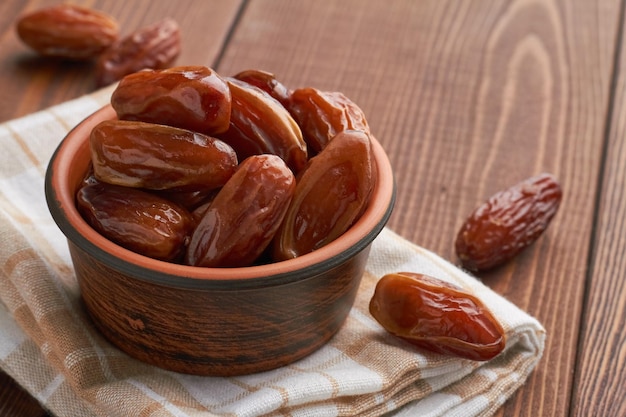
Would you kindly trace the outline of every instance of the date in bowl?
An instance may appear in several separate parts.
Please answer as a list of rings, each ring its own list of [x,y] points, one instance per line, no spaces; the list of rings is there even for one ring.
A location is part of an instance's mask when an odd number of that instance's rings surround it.
[[[392,211],[395,195],[393,172],[385,152],[376,140],[372,144],[377,166],[377,184],[366,212],[345,234],[318,250],[286,261],[240,268],[210,268],[187,266],[152,259],[125,249],[106,239],[85,222],[75,207],[76,192],[88,169],[90,160],[89,135],[95,124],[117,116],[111,106],[105,106],[83,121],[66,136],[50,160],[45,181],[47,203],[53,218],[66,237],[84,305],[96,328],[112,343],[132,357],[168,370],[199,375],[228,376],[246,374],[275,369],[307,356],[321,347],[340,329],[353,305],[369,253],[371,243],[384,227]]]

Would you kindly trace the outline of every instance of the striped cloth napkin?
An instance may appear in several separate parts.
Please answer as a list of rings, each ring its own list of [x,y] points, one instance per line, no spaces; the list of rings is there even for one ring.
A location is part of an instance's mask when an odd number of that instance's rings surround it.
[[[67,132],[89,114],[108,102],[112,91],[110,87],[40,112],[0,125],[0,266],[0,366],[54,415],[63,416],[351,416],[356,415],[369,416],[485,416],[492,415],[525,381],[542,355],[546,334],[539,322],[470,276],[438,256],[412,244],[387,229],[375,240],[355,305],[340,332],[323,348],[300,361],[276,370],[247,376],[223,378],[190,376],[162,370],[130,358],[112,346],[92,327],[82,307],[65,240],[49,215],[44,196],[44,175],[50,155]],[[476,362],[419,351],[386,333],[368,313],[368,306],[376,281],[386,273],[402,270],[426,273],[461,285],[483,300],[501,322],[508,335],[506,351],[489,362]]]

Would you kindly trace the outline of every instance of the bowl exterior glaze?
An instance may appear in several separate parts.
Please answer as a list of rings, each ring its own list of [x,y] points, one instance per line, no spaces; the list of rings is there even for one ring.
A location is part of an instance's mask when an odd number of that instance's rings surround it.
[[[123,274],[88,255],[70,242],[69,246],[84,302],[95,325],[108,340],[133,357],[160,367],[179,372],[202,375],[230,376],[269,370],[291,363],[317,350],[337,332],[344,321],[354,301],[369,250],[367,248],[337,267],[323,273],[280,285],[236,291],[175,288],[152,284]]]
[[[108,340],[132,357],[168,370],[198,375],[231,376],[270,370],[293,362],[319,349],[339,330],[352,307],[368,257],[371,243],[384,227],[392,211],[395,195],[393,175],[388,159],[376,140],[373,145],[378,167],[378,181],[371,204],[358,222],[340,238],[311,253],[288,261],[243,268],[199,268],[158,261],[133,253],[107,240],[88,225],[76,210],[74,198],[89,165],[89,133],[98,122],[116,117],[111,107],[106,106],[82,122],[66,136],[51,159],[46,176],[46,197],[51,214],[67,239],[72,261],[86,310],[97,328]]]

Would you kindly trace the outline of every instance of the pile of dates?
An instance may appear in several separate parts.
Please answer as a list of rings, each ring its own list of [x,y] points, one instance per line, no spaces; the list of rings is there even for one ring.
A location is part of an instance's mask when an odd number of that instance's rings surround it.
[[[90,137],[91,167],[76,194],[77,209],[91,226],[110,240],[139,254],[165,261],[205,267],[240,267],[291,259],[316,250],[334,240],[350,228],[366,209],[376,182],[376,166],[372,152],[370,131],[364,114],[356,104],[340,92],[326,92],[310,87],[290,90],[269,73],[258,70],[248,70],[231,77],[223,76],[205,66],[181,66],[167,69],[138,71],[124,77],[113,92],[110,102],[118,118],[101,122],[93,128]]]

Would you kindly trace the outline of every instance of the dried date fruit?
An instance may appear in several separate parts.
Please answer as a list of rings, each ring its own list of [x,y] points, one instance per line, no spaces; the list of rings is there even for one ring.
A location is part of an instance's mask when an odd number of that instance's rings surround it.
[[[561,187],[553,175],[545,173],[525,180],[509,188],[495,194],[471,213],[459,230],[455,243],[455,250],[463,266],[469,270],[478,271],[486,270],[500,265],[511,259],[541,236],[558,210],[562,197]]]
[[[241,267],[250,265],[257,259],[269,244],[286,211],[295,189],[295,177],[281,158],[275,155],[255,155],[244,160],[237,171],[218,193],[205,211],[191,238],[186,257],[186,263],[190,265],[209,267]]]
[[[196,225],[199,224],[202,219],[209,208],[215,197],[216,197],[217,193],[216,193],[207,198],[207,200],[200,205],[193,209],[191,213],[192,217],[196,223]]]
[[[169,190],[159,191],[153,191],[158,195],[184,207],[190,211],[194,211],[200,206],[211,200],[219,188],[207,188],[196,191],[173,191]]]
[[[99,184],[101,182],[94,176],[93,164],[90,162],[86,173],[83,178],[79,186],[82,186]]]
[[[333,241],[351,227],[367,207],[371,193],[375,185],[374,168],[370,137],[366,132],[348,130],[340,133],[318,154],[312,158],[304,169],[299,175],[295,195],[272,245],[272,257],[277,261],[291,259],[316,250]]]
[[[101,12],[80,6],[68,4],[60,4],[54,6],[43,8],[22,16],[18,21],[16,27],[17,34],[23,42],[41,55],[80,60],[94,58],[117,40],[119,35],[118,23],[110,16]]]
[[[306,146],[299,127],[286,109],[266,92],[249,84],[230,77],[227,81],[231,92],[232,102],[232,107],[229,130],[218,136],[231,145],[241,160],[253,155],[264,154],[274,154],[282,158],[295,173],[299,172],[306,163],[308,158]]]
[[[215,138],[187,130],[168,126],[142,122],[115,120],[108,120],[100,123],[92,129],[90,140],[91,156],[95,177],[103,182],[130,187],[185,192],[190,192],[215,189],[225,184],[237,169],[237,158],[233,149],[225,143]]]
[[[305,140],[312,154],[320,152],[333,137],[345,130],[362,130],[369,133],[369,127],[363,111],[350,99],[340,92],[326,92],[310,87],[296,89],[292,92],[288,103],[287,108],[301,128]]]
[[[181,51],[181,37],[178,23],[170,18],[166,18],[151,25],[141,28],[110,46],[99,56],[95,66],[95,78],[97,87],[102,87],[113,83],[132,73],[145,69],[164,69],[169,67],[175,62]]]
[[[285,105],[288,103],[291,93],[287,87],[277,80],[274,74],[261,70],[251,69],[240,72],[234,76],[234,78],[252,85],[259,88],[267,93],[282,104]]]
[[[377,283],[374,294],[370,301],[369,308],[371,315],[390,333],[418,347],[434,352],[474,360],[483,361],[491,359],[504,350],[506,338],[503,328],[480,299],[458,287],[439,279],[421,274],[406,272],[386,274]]]
[[[112,94],[111,104],[120,119],[162,124],[213,135],[225,132],[229,126],[231,111],[231,94],[227,82],[212,69],[202,66],[181,66],[160,70],[144,70],[125,76],[120,82]]]
[[[176,204],[147,192],[130,188],[101,183],[84,186],[78,190],[76,200],[78,210],[88,223],[103,236],[125,248],[149,257],[165,261],[176,261],[181,259],[194,224],[189,212]]]

